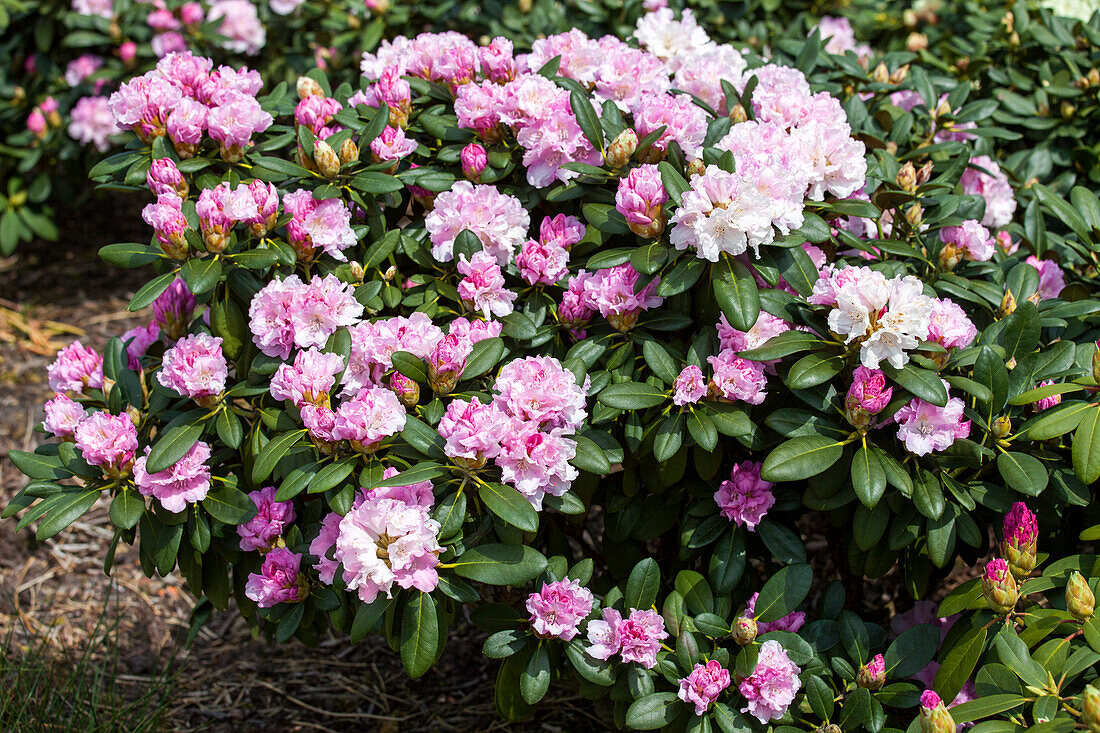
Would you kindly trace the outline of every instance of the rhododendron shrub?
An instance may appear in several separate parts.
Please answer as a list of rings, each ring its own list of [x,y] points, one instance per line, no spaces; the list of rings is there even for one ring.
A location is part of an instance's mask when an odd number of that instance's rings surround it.
[[[5,510],[49,538],[98,501],[109,502],[117,541],[133,543],[148,574],[180,571],[197,600],[196,624],[233,603],[259,634],[314,644],[322,634],[384,634],[414,677],[445,655],[448,631],[469,619],[485,632],[484,654],[502,662],[494,693],[501,714],[522,720],[555,684],[601,701],[612,723],[636,729],[904,729],[917,719],[970,721],[1030,706],[1035,719],[1076,702],[1097,658],[1092,613],[1095,563],[1075,543],[1096,539],[1090,487],[1100,476],[1097,331],[1091,278],[1100,206],[1092,192],[1021,186],[982,133],[998,134],[991,106],[966,100],[970,89],[914,72],[893,82],[835,61],[816,33],[800,57],[760,56],[714,40],[692,14],[658,7],[639,22],[630,41],[573,30],[537,40],[526,54],[501,37],[481,46],[459,33],[423,34],[373,45],[356,73],[311,73],[293,86],[182,54],[125,84],[108,102],[144,159],[149,243],[106,246],[105,260],[158,271],[130,300],[134,312],[152,306],[151,323],[96,352],[74,342],[50,368],[44,429],[57,439],[11,458],[33,481]],[[864,616],[864,581],[888,576],[897,611],[947,596],[941,607]],[[971,126],[948,135],[930,113],[944,95]],[[976,695],[999,695],[995,704],[965,706]]]

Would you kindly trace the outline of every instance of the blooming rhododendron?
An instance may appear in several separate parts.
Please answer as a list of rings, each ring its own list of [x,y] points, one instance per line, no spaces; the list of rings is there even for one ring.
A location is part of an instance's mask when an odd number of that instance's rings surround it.
[[[678,406],[695,403],[707,395],[707,385],[700,368],[695,365],[689,365],[683,369],[676,379],[674,385],[673,403]]]
[[[486,251],[482,250],[475,253],[468,260],[464,255],[460,255],[457,270],[465,276],[458,284],[458,292],[460,297],[472,310],[481,311],[483,316],[487,319],[493,316],[502,317],[509,314],[514,310],[512,304],[518,295],[506,289],[503,274],[495,258]]]
[[[128,415],[113,415],[106,412],[95,412],[75,425],[74,431],[75,443],[88,464],[109,469],[121,469],[131,462],[138,447],[138,438],[136,428]],[[138,469],[135,465],[135,476]]]
[[[78,339],[59,352],[55,360],[47,369],[49,387],[58,392],[71,391],[81,395],[86,388],[97,389],[103,387],[103,374],[102,357],[95,350],[84,347]]]
[[[569,641],[577,635],[580,622],[592,611],[594,599],[592,593],[576,580],[562,580],[543,584],[541,590],[530,594],[525,604],[535,633],[543,637],[554,637]]]
[[[175,513],[184,511],[188,503],[200,502],[206,496],[210,488],[211,475],[207,464],[211,456],[210,445],[200,440],[192,446],[183,457],[167,469],[154,473],[149,473],[146,469],[149,450],[147,446],[145,454],[137,459],[133,469],[135,482],[142,495],[155,497],[167,511]]]
[[[334,276],[317,277],[305,284],[296,274],[281,280],[274,280],[256,294],[249,309],[250,325],[254,342],[264,354],[286,359],[293,348],[321,347],[339,327],[352,325],[362,313],[364,307],[353,298],[350,287],[342,283]]]
[[[731,676],[729,670],[725,669],[718,661],[713,659],[704,663],[697,663],[690,674],[686,677],[679,680],[679,687],[678,696],[680,700],[694,704],[694,711],[696,716],[703,716],[708,709],[731,684]]]
[[[729,480],[723,481],[714,497],[724,517],[739,526],[744,524],[750,532],[762,521],[767,512],[776,503],[771,489],[773,484],[760,478],[761,463],[746,461],[733,466]]]
[[[1001,227],[1009,223],[1016,209],[1016,203],[1011,186],[999,163],[985,155],[972,157],[967,168],[962,175],[961,182],[964,193],[984,197],[986,205],[985,213],[980,224],[989,227]]]
[[[472,232],[480,240],[485,251],[494,256],[500,265],[507,264],[523,241],[531,220],[518,199],[498,192],[493,186],[471,184],[467,181],[457,181],[449,191],[437,195],[434,209],[425,220],[432,244],[432,254],[440,263],[454,259],[453,248],[455,238],[464,229]]]
[[[186,397],[197,399],[218,395],[224,388],[228,374],[226,360],[221,348],[222,339],[205,334],[197,334],[183,338],[165,352],[162,369],[157,375],[159,383]]]
[[[253,573],[248,576],[244,591],[246,596],[261,608],[269,608],[281,603],[294,603],[303,601],[308,595],[308,586],[300,572],[301,555],[284,548],[276,548],[265,555],[260,573]]]
[[[945,450],[958,439],[968,437],[970,430],[970,421],[964,420],[963,415],[965,404],[961,398],[951,397],[945,407],[938,407],[919,398],[915,398],[896,412],[891,419],[899,425],[898,436],[909,451],[917,455],[926,455],[931,452]],[[944,382],[945,389],[948,383]]]
[[[63,394],[57,394],[46,403],[44,408],[45,416],[43,423],[44,428],[56,437],[63,438],[72,437],[77,426],[87,415],[87,411],[80,404]]]
[[[264,551],[272,547],[273,542],[281,535],[284,529],[294,521],[296,514],[292,502],[275,500],[277,489],[271,485],[256,491],[249,492],[248,496],[256,506],[257,514],[247,522],[237,526],[237,532],[240,538],[240,548],[245,551],[259,550]]]
[[[785,650],[777,641],[769,640],[761,644],[754,672],[739,683],[739,690],[748,704],[740,710],[750,714],[763,724],[782,716],[794,700],[795,696],[802,686],[798,676],[801,671],[789,658]]]

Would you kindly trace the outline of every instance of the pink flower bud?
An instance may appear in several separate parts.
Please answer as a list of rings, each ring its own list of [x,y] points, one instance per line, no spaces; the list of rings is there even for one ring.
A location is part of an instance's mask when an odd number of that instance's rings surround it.
[[[881,688],[885,682],[885,662],[883,654],[878,654],[866,664],[862,666],[857,675],[857,683],[859,687],[871,690],[877,690]]]
[[[146,182],[151,191],[158,196],[165,193],[174,193],[186,200],[189,189],[188,184],[174,162],[169,158],[153,160],[147,175]]]
[[[847,420],[855,427],[863,429],[870,425],[871,417],[881,412],[888,404],[892,396],[892,388],[887,386],[883,372],[860,365],[853,372],[853,382],[849,389],[845,403]]]
[[[180,7],[180,17],[184,25],[191,26],[199,25],[203,22],[204,16],[202,5],[198,2],[188,2]]]
[[[998,558],[989,561],[986,565],[982,580],[983,592],[992,610],[1001,615],[1007,614],[1013,610],[1018,599],[1018,588],[1015,580],[1005,560]]]
[[[461,163],[464,175],[469,180],[475,183],[480,182],[481,176],[488,164],[486,151],[484,147],[477,143],[471,143],[464,147],[461,153]]]
[[[950,713],[944,705],[940,697],[933,690],[927,690],[922,693],[920,700],[921,707],[919,717],[922,733],[955,733],[956,725]]]
[[[118,46],[118,56],[127,66],[131,65],[135,60],[137,53],[136,43],[132,41],[127,41]]]
[[[468,340],[463,339],[456,334],[448,334],[442,338],[428,357],[429,383],[434,391],[440,395],[450,393],[454,388],[462,372],[465,368],[471,345]]]
[[[654,238],[664,231],[666,220],[666,215],[662,205],[669,199],[656,165],[643,165],[631,170],[627,177],[620,180],[616,196],[616,208],[625,218],[632,232],[644,238]]]
[[[26,123],[27,129],[31,131],[36,137],[44,138],[47,131],[47,123],[45,117],[39,108],[35,107],[28,116]]]

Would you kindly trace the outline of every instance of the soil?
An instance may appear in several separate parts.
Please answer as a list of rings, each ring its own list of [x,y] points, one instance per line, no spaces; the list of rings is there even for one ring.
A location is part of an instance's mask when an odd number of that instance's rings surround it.
[[[117,651],[118,679],[135,697],[168,675],[170,681],[169,706],[154,730],[227,732],[240,730],[347,731],[599,730],[604,727],[588,702],[571,696],[570,691],[554,685],[534,722],[510,726],[502,722],[493,707],[492,686],[497,667],[479,653],[484,635],[471,628],[456,629],[441,663],[420,680],[409,681],[397,656],[381,639],[370,638],[356,645],[336,635],[312,649],[296,643],[272,646],[251,637],[247,626],[233,610],[211,618],[189,649],[181,649],[193,601],[178,574],[150,579],[141,572],[135,552],[120,545],[111,577],[103,575],[103,560],[112,532],[104,501],[57,537],[37,543],[32,526],[16,533],[14,519],[0,523],[0,637],[8,647],[9,659],[42,642],[55,651],[58,663],[88,649],[109,664]],[[0,506],[5,505],[26,480],[6,459],[9,450],[31,450],[42,437],[33,430],[42,418],[41,406],[50,395],[45,371],[57,350],[75,338],[100,349],[110,337],[149,320],[149,312],[129,313],[125,309],[130,296],[149,278],[150,271],[122,270],[97,259],[98,247],[120,241],[146,241],[150,233],[140,219],[141,201],[107,198],[94,200],[80,210],[65,212],[59,243],[33,242],[0,262]],[[104,623],[114,625],[117,650],[102,644]]]

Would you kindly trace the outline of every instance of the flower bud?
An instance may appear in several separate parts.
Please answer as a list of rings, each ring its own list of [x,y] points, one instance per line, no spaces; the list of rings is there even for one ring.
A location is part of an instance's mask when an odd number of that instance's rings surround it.
[[[358,284],[363,282],[366,273],[362,264],[356,261],[351,261],[349,264],[349,268],[353,281]]]
[[[189,191],[188,184],[174,162],[169,157],[152,161],[146,180],[148,186],[153,193],[158,196],[163,193],[174,192],[182,199],[186,199]]]
[[[1095,596],[1089,585],[1079,571],[1073,571],[1067,584],[1065,596],[1067,608],[1076,619],[1084,621],[1092,618],[1095,608]]]
[[[881,371],[869,369],[860,364],[853,373],[853,382],[845,398],[845,415],[850,424],[858,429],[867,429],[873,422],[871,418],[885,409],[892,396],[892,388],[886,385],[885,375]]]
[[[922,733],[956,733],[955,721],[937,694],[931,690],[926,690],[921,694],[919,718]]]
[[[919,230],[922,221],[923,209],[920,203],[915,203],[907,209],[905,215],[906,220],[910,227],[915,231]]]
[[[861,667],[857,675],[857,683],[859,687],[874,691],[879,689],[885,684],[885,661],[882,654],[878,654],[866,664]]]
[[[913,32],[906,38],[906,46],[909,51],[915,53],[921,50],[926,50],[929,44],[928,37],[922,33]]]
[[[300,99],[304,99],[311,96],[324,96],[324,92],[320,84],[315,80],[306,76],[300,76],[297,81],[296,86],[297,93]]]
[[[961,258],[960,253],[954,244],[946,242],[939,252],[938,259],[939,268],[941,272],[950,272],[956,267]]]
[[[1081,721],[1090,733],[1100,733],[1100,690],[1090,684],[1085,686],[1082,695]]]
[[[900,168],[896,179],[899,186],[907,192],[912,193],[916,190],[917,182],[917,172],[912,162],[907,162]]]
[[[354,141],[350,137],[342,143],[338,152],[339,158],[341,165],[346,165],[350,163],[357,162],[359,159],[360,150]]]
[[[525,14],[530,12],[533,7],[533,0],[519,0],[518,6],[521,12]]]
[[[636,309],[619,314],[608,314],[607,319],[614,329],[622,333],[630,332],[637,324],[639,319],[639,313]]]
[[[1011,417],[1003,415],[994,419],[992,426],[992,433],[996,438],[1001,439],[1005,437],[1011,433],[1012,427]]]
[[[747,121],[747,112],[741,104],[737,104],[730,111],[729,116],[732,123],[737,124]]]
[[[835,724],[831,724],[824,726],[820,729],[820,733],[842,733],[842,730],[839,725]]]
[[[136,44],[132,41],[127,41],[118,46],[118,54],[123,63],[128,67],[134,63],[137,51]]]
[[[1062,114],[1063,119],[1070,119],[1074,116],[1075,112],[1075,106],[1067,101],[1063,101],[1060,106],[1061,116]]]
[[[896,85],[902,84],[907,78],[909,70],[909,64],[905,64],[894,71],[890,76],[889,82]]]
[[[755,619],[750,616],[740,616],[733,621],[732,638],[739,646],[746,646],[752,643],[756,639],[758,631],[758,627]]]
[[[40,139],[44,139],[47,135],[48,125],[45,117],[39,109],[35,108],[28,116],[26,123],[27,129],[31,131],[34,135]]]
[[[399,372],[395,372],[391,377],[389,385],[390,389],[397,396],[400,403],[406,408],[410,409],[416,406],[419,400],[419,385],[413,380],[407,377]]]
[[[1018,588],[1015,580],[1007,564],[1003,559],[998,558],[987,562],[982,580],[983,593],[991,609],[997,614],[1005,615],[1013,610],[1018,599]]]
[[[428,373],[429,383],[436,395],[446,395],[453,391],[466,365],[469,348],[456,334],[447,334],[437,345],[428,357]]]
[[[686,170],[689,177],[690,178],[697,175],[702,175],[705,173],[706,167],[704,163],[701,159],[694,159],[687,161]]]
[[[889,72],[884,62],[880,62],[875,68],[872,73],[872,78],[876,83],[885,84],[889,82],[890,78]]]
[[[606,164],[616,170],[626,165],[637,150],[639,140],[635,130],[628,128],[620,132],[608,147],[605,157]]]
[[[480,183],[481,177],[488,164],[486,149],[481,145],[477,143],[470,143],[461,150],[460,159],[464,176],[470,181],[476,183]]]
[[[326,141],[318,139],[315,143],[313,158],[315,164],[320,173],[324,176],[331,179],[335,178],[339,174],[340,168],[340,160],[336,153]]]
[[[1007,289],[997,314],[998,319],[1006,317],[1014,312],[1017,306],[1017,302],[1011,291]]]

